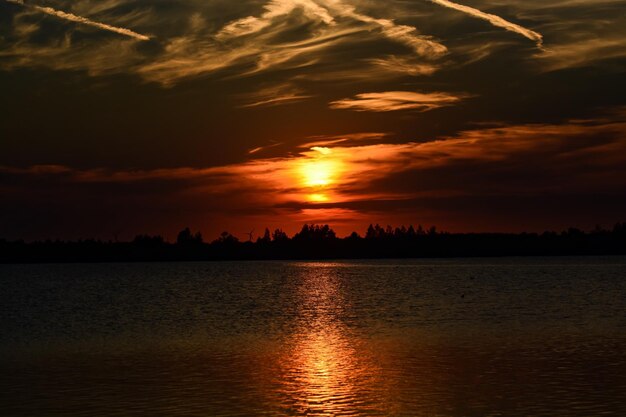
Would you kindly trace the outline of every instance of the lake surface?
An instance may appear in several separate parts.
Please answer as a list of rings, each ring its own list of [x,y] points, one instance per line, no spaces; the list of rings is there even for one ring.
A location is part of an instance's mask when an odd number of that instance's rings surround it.
[[[560,258],[314,262],[262,262],[170,264],[0,265],[0,413],[3,417],[72,416],[414,416],[445,417],[468,416],[626,416],[626,257],[605,258]]]

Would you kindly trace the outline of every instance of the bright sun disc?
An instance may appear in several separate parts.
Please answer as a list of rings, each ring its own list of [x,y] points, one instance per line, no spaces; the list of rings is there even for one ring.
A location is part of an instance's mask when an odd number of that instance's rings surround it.
[[[302,165],[301,170],[304,185],[308,187],[322,187],[330,185],[335,181],[338,169],[338,164],[336,161],[328,160],[316,160],[314,161],[307,161]]]

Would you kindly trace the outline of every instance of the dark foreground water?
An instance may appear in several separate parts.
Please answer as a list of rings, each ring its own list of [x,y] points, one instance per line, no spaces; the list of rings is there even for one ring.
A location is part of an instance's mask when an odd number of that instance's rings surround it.
[[[202,416],[365,415],[414,416],[626,416],[626,258],[367,261],[327,263],[303,262],[0,266],[0,416],[72,416]]]

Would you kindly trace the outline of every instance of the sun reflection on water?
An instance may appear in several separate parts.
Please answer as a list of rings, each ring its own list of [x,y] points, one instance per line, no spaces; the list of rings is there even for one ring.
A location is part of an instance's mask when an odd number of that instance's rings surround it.
[[[289,364],[289,372],[286,376],[291,381],[288,386],[294,407],[298,412],[317,415],[337,415],[344,411],[349,404],[353,405],[356,398],[355,384],[359,374],[359,367],[355,352],[334,328],[327,331],[314,332],[302,336],[300,343],[296,345]]]
[[[371,362],[358,354],[357,342],[340,318],[349,304],[342,296],[336,277],[326,272],[326,268],[306,268],[306,272],[299,277],[302,281],[300,287],[299,327],[289,351],[282,359],[280,379],[283,385],[283,393],[289,400],[291,410],[298,414],[322,416],[348,415],[354,413],[358,403],[359,393],[374,372]]]

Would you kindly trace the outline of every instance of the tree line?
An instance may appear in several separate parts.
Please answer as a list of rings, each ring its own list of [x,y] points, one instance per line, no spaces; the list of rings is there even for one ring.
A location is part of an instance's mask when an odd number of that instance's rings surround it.
[[[363,236],[355,232],[341,239],[329,225],[305,224],[300,231],[291,237],[281,229],[267,230],[255,239],[250,232],[247,240],[241,240],[226,231],[210,242],[205,242],[201,233],[186,228],[179,232],[175,242],[168,242],[161,236],[139,235],[129,242],[105,241],[92,239],[73,241],[49,240],[32,242],[0,240],[0,263],[62,262],[115,262],[170,261],[255,260],[336,259],[385,258],[543,256],[626,255],[626,223],[618,223],[609,231],[598,227],[588,232],[573,228],[561,232],[525,233],[450,233],[438,231],[436,227],[425,229],[421,226],[398,227],[370,225]]]

